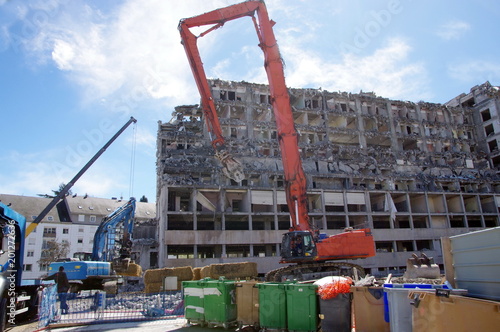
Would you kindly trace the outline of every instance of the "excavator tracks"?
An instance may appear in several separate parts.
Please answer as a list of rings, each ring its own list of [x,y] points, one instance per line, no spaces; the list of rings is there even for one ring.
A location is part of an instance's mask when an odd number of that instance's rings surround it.
[[[348,276],[357,279],[365,276],[365,270],[359,265],[346,262],[327,262],[325,263],[309,263],[296,265],[292,265],[270,271],[265,276],[266,281],[271,282],[281,282],[287,280],[296,280],[300,281],[318,279],[327,276]]]

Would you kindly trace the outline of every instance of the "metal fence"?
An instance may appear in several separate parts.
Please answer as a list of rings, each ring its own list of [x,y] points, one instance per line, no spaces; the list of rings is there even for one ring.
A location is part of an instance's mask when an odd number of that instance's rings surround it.
[[[176,318],[184,315],[184,303],[181,291],[169,291],[165,292],[148,294],[141,292],[111,294],[107,294],[102,291],[83,291],[77,294],[73,293],[67,293],[67,303],[69,306],[69,313],[62,313],[59,298],[56,292],[56,286],[47,287],[43,290],[42,299],[39,310],[39,328],[50,326],[63,325],[92,324],[110,322],[152,320]]]

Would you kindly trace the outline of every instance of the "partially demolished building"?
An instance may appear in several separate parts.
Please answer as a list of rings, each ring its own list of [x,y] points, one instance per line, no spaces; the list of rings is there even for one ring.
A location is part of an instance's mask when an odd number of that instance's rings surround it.
[[[500,137],[499,90],[487,82],[445,104],[405,102],[378,97],[372,93],[355,94],[330,92],[319,89],[291,89],[290,94],[303,162],[308,182],[309,211],[312,222],[324,233],[335,234],[347,227],[371,227],[376,242],[377,256],[357,262],[373,275],[402,272],[410,254],[424,252],[442,265],[440,238],[499,225],[500,187],[500,154],[497,141]],[[240,184],[224,176],[211,147],[202,112],[198,106],[180,106],[175,109],[174,119],[168,123],[159,123],[157,153],[157,204],[159,223],[159,266],[203,266],[214,263],[245,261],[257,261],[260,274],[279,266],[281,234],[288,230],[290,221],[284,193],[282,165],[276,133],[276,128],[267,85],[211,80],[210,84],[229,151],[243,164],[246,177]]]

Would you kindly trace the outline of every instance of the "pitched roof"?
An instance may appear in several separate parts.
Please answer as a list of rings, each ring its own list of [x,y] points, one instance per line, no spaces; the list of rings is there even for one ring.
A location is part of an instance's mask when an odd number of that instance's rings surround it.
[[[125,204],[127,200],[108,199],[95,197],[71,196],[67,196],[66,199],[70,214],[74,214],[95,215],[101,218],[108,215],[119,207]],[[5,204],[11,203],[11,207],[19,213],[25,216],[28,222],[34,221],[32,216],[36,216],[51,202],[52,198],[24,196],[4,194],[0,194],[0,200]],[[156,218],[156,207],[155,203],[150,203],[136,202],[135,219],[151,219]],[[59,215],[56,207],[52,208],[43,221],[48,221],[48,216],[52,216],[54,222],[60,222]]]

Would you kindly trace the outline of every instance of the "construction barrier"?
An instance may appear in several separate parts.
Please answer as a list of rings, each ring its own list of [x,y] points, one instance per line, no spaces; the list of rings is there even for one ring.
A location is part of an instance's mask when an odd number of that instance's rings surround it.
[[[162,319],[170,319],[184,316],[184,305],[181,291],[173,291],[150,294],[140,292],[136,293],[130,293],[108,294],[102,291],[83,291],[77,294],[69,292],[66,296],[69,307],[69,313],[63,315],[60,309],[60,301],[55,291],[55,286],[51,286],[43,290],[42,300],[39,310],[39,328],[51,327],[55,327],[63,325],[94,324],[114,322],[155,320]]]
[[[414,291],[409,294],[409,299],[413,306],[412,326],[414,332],[474,331],[489,332],[499,331],[500,323],[500,303],[495,301],[480,299],[451,294],[444,292],[428,292]]]
[[[351,292],[353,295],[353,302],[354,320],[356,332],[390,332],[390,324],[384,320],[384,289],[381,287],[351,287]]]

